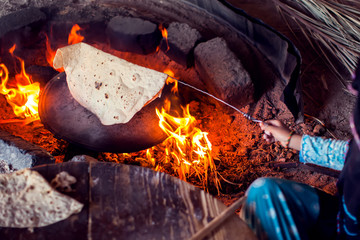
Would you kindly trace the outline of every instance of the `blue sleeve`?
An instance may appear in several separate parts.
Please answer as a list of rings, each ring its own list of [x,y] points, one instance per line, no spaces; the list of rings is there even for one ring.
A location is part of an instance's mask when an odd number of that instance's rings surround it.
[[[319,137],[314,137],[307,135],[303,135],[301,142],[300,157],[300,162],[306,163],[310,163],[330,168],[337,170],[342,170],[344,165],[345,159],[349,146],[349,141],[336,140],[332,139],[326,139]]]

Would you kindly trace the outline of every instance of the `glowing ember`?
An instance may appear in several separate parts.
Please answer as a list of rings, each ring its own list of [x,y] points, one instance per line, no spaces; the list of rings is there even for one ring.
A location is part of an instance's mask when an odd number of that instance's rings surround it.
[[[9,53],[11,53],[14,58],[18,60],[21,66],[21,72],[15,75],[14,79],[9,79],[9,72],[5,64],[0,64],[0,78],[1,82],[0,87],[0,93],[6,96],[7,101],[13,109],[14,112],[17,117],[25,118],[24,123],[26,124],[39,119],[38,109],[38,105],[40,89],[40,84],[37,82],[33,82],[30,76],[26,74],[24,61],[20,58],[14,55],[16,44],[13,47],[9,49]],[[1,123],[12,122],[16,122],[13,120],[5,120]]]

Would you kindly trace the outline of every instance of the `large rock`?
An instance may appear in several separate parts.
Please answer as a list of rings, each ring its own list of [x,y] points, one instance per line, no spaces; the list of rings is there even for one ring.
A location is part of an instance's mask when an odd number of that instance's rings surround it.
[[[162,37],[161,33],[157,25],[149,21],[138,18],[117,16],[111,19],[107,27],[107,31],[108,37],[110,41],[111,47],[117,50],[125,52],[129,52],[141,54],[148,54],[156,51],[156,49],[159,45]]]
[[[6,34],[11,31],[19,29],[33,23],[41,21],[46,19],[46,15],[43,12],[36,8],[32,7],[29,8],[20,10],[10,14],[4,16],[0,18],[0,38],[1,38]]]
[[[200,43],[194,50],[195,60],[195,67],[206,87],[211,93],[225,101],[230,103],[238,107],[242,107],[253,101],[254,87],[249,74],[244,68],[240,60],[236,56],[228,47],[225,41],[221,38],[215,38],[204,43]]]
[[[186,67],[190,65],[193,61],[193,57],[192,52],[196,44],[200,41],[202,37],[200,33],[195,29],[191,28],[188,24],[184,23],[173,22],[169,25],[167,29],[168,35],[167,42],[165,38],[162,39],[161,48],[164,53],[170,58],[176,62]]]

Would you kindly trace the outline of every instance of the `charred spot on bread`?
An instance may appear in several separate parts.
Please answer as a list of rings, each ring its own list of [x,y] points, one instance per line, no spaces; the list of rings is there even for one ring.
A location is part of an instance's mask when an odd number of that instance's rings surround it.
[[[100,82],[100,83],[96,81],[95,83],[95,87],[97,90],[101,90],[100,89],[102,85],[102,82]]]

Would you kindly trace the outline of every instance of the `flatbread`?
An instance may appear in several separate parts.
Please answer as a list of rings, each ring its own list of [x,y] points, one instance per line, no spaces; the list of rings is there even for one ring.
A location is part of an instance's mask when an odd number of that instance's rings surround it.
[[[63,67],[65,71],[68,85],[71,94],[77,102],[97,116],[103,125],[110,125],[128,122],[145,104],[154,98],[161,90],[164,87],[167,75],[160,72],[133,64],[110,54],[101,51],[85,43],[79,43],[58,49],[54,59],[53,66],[57,69]]]
[[[7,174],[0,174],[0,227],[23,228],[43,227],[65,219],[75,213],[79,213],[84,205],[68,196],[62,194],[53,189],[49,184],[38,172],[27,169],[19,171]]]

